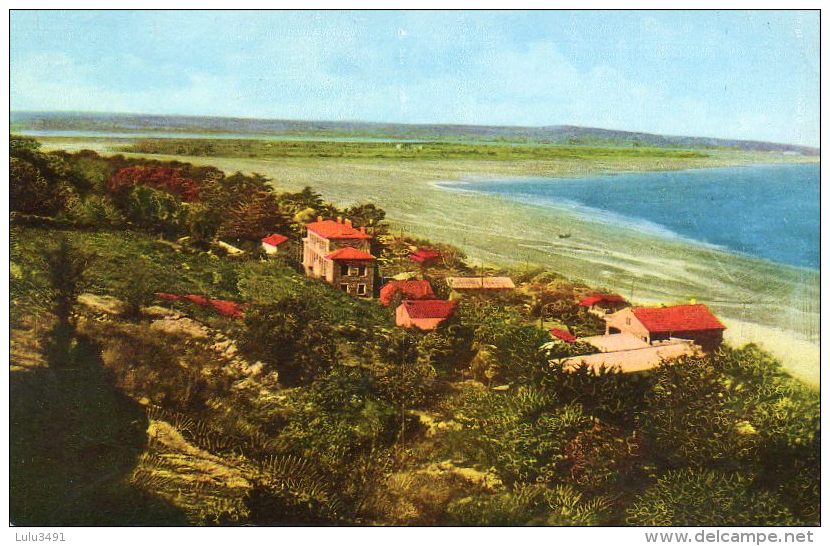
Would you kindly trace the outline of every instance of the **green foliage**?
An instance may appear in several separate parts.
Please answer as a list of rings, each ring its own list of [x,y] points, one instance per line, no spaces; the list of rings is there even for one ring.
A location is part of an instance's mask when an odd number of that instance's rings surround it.
[[[282,425],[276,440],[281,453],[295,455],[313,460],[333,480],[341,485],[340,491],[356,494],[366,476],[352,472],[357,466],[362,468],[361,472],[371,471],[370,460],[360,461],[361,457],[376,457],[376,448],[391,441],[395,433],[396,409],[379,395],[374,378],[367,370],[337,366],[328,374],[317,379],[306,390],[293,390],[279,408],[277,414]]]
[[[10,160],[9,183],[10,210],[31,214],[46,215],[53,215],[60,211],[76,193],[69,182],[60,176],[57,170],[62,168],[57,159],[48,157],[36,151],[27,150],[23,157],[12,156]]]
[[[94,194],[84,198],[72,199],[67,205],[66,209],[62,214],[78,227],[101,228],[122,228],[126,221],[125,216],[107,196]]]
[[[707,156],[701,151],[643,147],[639,148],[575,146],[551,145],[547,146],[458,143],[450,142],[427,142],[415,144],[404,144],[389,142],[305,141],[270,141],[235,139],[165,139],[143,140],[124,147],[122,151],[147,154],[235,157],[293,158],[300,157],[363,158],[407,160],[463,159],[492,161],[527,160],[638,158],[660,157],[673,158],[700,158]]]
[[[553,340],[541,345],[539,350],[543,351],[548,359],[553,360],[566,358],[594,353],[597,350],[591,345],[584,342],[577,342],[569,343],[562,340]]]
[[[129,222],[138,228],[161,234],[170,238],[174,237],[182,233],[187,214],[185,208],[178,199],[169,193],[144,186],[136,186],[126,194],[120,203]]]
[[[95,256],[75,246],[65,237],[58,237],[57,243],[44,254],[43,261],[48,281],[52,291],[53,311],[60,324],[68,324],[78,297],[83,290],[87,279],[86,274]]]
[[[591,420],[583,411],[580,405],[572,404],[563,404],[552,394],[535,388],[522,387],[513,392],[503,394],[490,391],[474,391],[467,394],[455,417],[465,428],[456,434],[463,436],[457,444],[465,446],[466,456],[471,457],[483,466],[495,468],[503,481],[507,483],[555,483],[559,481],[564,470],[567,458],[566,447],[575,435],[591,426]]]
[[[599,497],[586,502],[580,493],[570,486],[557,486],[552,488],[536,485],[522,485],[501,493],[464,498],[450,505],[449,511],[453,524],[475,526],[510,526],[533,525],[573,526],[601,525],[607,517],[609,503],[606,499]]]
[[[337,349],[334,341],[335,333],[328,323],[319,319],[319,310],[314,304],[303,298],[289,296],[273,303],[253,305],[245,312],[245,327],[241,340],[242,348],[247,354],[272,366],[278,371],[282,382],[289,385],[309,383],[315,377],[328,371],[337,361]]]
[[[258,241],[265,235],[275,232],[279,233],[288,231],[289,221],[280,209],[278,202],[273,194],[263,192],[248,199],[225,211],[222,222],[217,231],[217,236],[221,239],[228,239],[234,241]]]
[[[529,384],[538,381],[548,366],[546,354],[539,348],[550,340],[548,333],[534,326],[526,324],[516,312],[497,306],[491,302],[472,298],[463,298],[457,312],[459,323],[473,330],[473,340],[480,358],[485,358],[486,364],[473,360],[474,372],[480,369],[484,374],[489,368],[491,376],[478,377],[489,383],[493,380]]]
[[[139,258],[131,265],[129,278],[123,280],[116,295],[126,304],[125,317],[132,319],[138,319],[141,315],[142,308],[149,305],[155,300],[155,294],[160,288],[150,265],[146,260]]]
[[[262,476],[249,492],[246,501],[249,512],[249,522],[257,525],[270,525],[333,524],[337,519],[337,500],[327,489],[325,479],[310,461],[291,456],[271,457],[262,468]]]
[[[565,370],[560,366],[553,365],[548,367],[541,383],[544,387],[556,393],[563,400],[581,404],[592,414],[607,422],[630,428],[634,427],[635,420],[642,417],[644,422],[647,418],[646,399],[653,387],[654,377],[651,373],[641,374],[625,374],[616,369],[601,368],[597,370],[584,365],[572,370]]]
[[[797,522],[776,496],[768,492],[753,490],[750,480],[740,475],[727,475],[715,472],[686,469],[667,473],[635,500],[628,510],[627,523],[634,525],[661,526],[718,526],[731,525],[738,526],[795,525]]]
[[[413,271],[406,257],[413,247],[426,246],[440,250],[444,260],[423,270],[441,296],[446,274],[469,271],[458,248],[388,234],[383,210],[368,202],[341,211],[310,188],[277,196],[267,178],[178,163],[98,156],[93,152],[43,154],[33,140],[12,138],[12,206],[17,218],[41,219],[52,228],[11,226],[11,297],[15,316],[55,314],[60,326],[48,336],[49,364],[60,374],[76,372],[102,354],[119,390],[160,405],[188,443],[241,463],[250,491],[236,493],[233,515],[222,516],[223,499],[206,499],[212,516],[198,521],[274,524],[407,522],[403,504],[385,512],[367,501],[391,483],[434,480],[433,462],[450,460],[457,473],[439,469],[444,490],[439,496],[413,486],[411,503],[426,521],[478,524],[588,525],[627,522],[635,524],[738,524],[817,523],[819,516],[820,425],[818,396],[785,374],[775,360],[753,346],[683,360],[640,375],[582,368],[567,372],[548,361],[589,351],[585,345],[551,342],[547,332],[534,326],[540,315],[565,322],[577,336],[596,333],[601,323],[574,303],[583,288],[537,266],[512,275],[524,285],[507,297],[462,298],[455,316],[433,332],[394,329],[389,310],[303,277],[284,262],[247,259],[228,260],[203,252],[216,235],[252,244],[268,231],[301,232],[302,224],[322,216],[344,216],[375,231],[384,268]],[[156,290],[246,302],[245,322],[231,321],[192,305],[167,303],[239,341],[244,358],[265,362],[264,373],[233,364],[200,339],[160,332],[147,323],[110,320],[83,320],[83,333],[100,341],[97,347],[75,332],[76,301],[81,290],[122,298],[135,319]],[[112,200],[103,194],[105,182],[121,169],[145,165],[171,169],[194,184],[187,203],[174,194],[140,184]],[[16,461],[16,495],[46,466]],[[66,457],[87,457],[74,449],[92,435],[72,420]],[[276,154],[330,153],[328,143],[272,148]],[[72,488],[49,480],[42,498],[65,501]],[[393,154],[480,153],[479,150],[397,148]],[[94,488],[82,500],[93,507],[122,497]],[[105,382],[98,381],[89,402],[111,411]],[[18,442],[18,450],[45,462],[46,444]],[[475,486],[467,476],[478,471],[508,488]],[[60,420],[35,412],[37,428],[52,431]],[[67,480],[89,480],[93,472],[70,464]],[[169,238],[189,234],[196,246],[157,240],[155,233]],[[136,483],[165,488],[157,476],[139,473]],[[74,400],[55,408],[83,419]],[[17,400],[17,429],[29,406]],[[55,393],[25,385],[42,401]],[[56,246],[56,225],[88,228],[61,232]],[[88,513],[69,522],[98,521]],[[246,456],[265,461],[254,470]],[[369,152],[343,147],[345,156]],[[86,394],[84,384],[62,384]],[[125,445],[143,448],[126,433]],[[29,514],[42,510],[27,498]],[[458,381],[470,371],[478,381]],[[391,152],[380,146],[372,152],[381,156]],[[142,506],[130,497],[124,506]]]

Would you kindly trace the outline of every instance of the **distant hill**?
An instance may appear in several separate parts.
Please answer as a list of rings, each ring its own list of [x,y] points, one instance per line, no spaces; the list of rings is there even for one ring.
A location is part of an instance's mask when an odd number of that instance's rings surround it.
[[[161,115],[88,113],[46,112],[11,112],[11,131],[78,131],[130,133],[166,132],[173,133],[232,134],[243,138],[247,136],[281,136],[323,138],[365,138],[399,140],[501,142],[606,146],[688,148],[728,148],[741,150],[786,152],[807,155],[818,155],[820,150],[812,147],[756,141],[682,136],[674,136],[565,125],[534,127],[422,124],[317,121]]]

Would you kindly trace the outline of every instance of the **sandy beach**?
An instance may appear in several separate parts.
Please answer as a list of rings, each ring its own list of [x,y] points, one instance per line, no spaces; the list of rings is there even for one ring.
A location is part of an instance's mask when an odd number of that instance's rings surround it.
[[[167,156],[152,157],[216,166],[228,172],[257,172],[269,177],[277,187],[293,191],[309,185],[340,205],[369,201],[383,206],[393,227],[431,240],[448,242],[463,248],[473,264],[514,266],[524,264],[541,264],[566,276],[600,288],[618,291],[634,302],[644,304],[686,302],[692,299],[708,304],[726,321],[728,339],[732,344],[758,343],[780,359],[792,374],[810,384],[819,385],[819,271],[785,266],[623,226],[611,226],[567,211],[514,202],[503,198],[442,188],[436,182],[483,178],[538,176],[559,177],[635,171],[667,170],[812,160],[777,154],[719,151],[704,159],[658,159],[591,161],[401,161],[300,158],[280,159]],[[113,143],[105,140],[43,139],[48,149],[92,149],[111,154]]]

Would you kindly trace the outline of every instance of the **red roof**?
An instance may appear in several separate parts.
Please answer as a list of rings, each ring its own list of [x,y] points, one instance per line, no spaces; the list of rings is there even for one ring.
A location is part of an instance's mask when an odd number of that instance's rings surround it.
[[[434,299],[435,295],[429,282],[425,280],[408,280],[404,281],[391,281],[382,287],[380,291],[380,302],[387,307],[398,293],[402,293],[405,299],[411,300]]]
[[[226,300],[211,299],[209,302],[212,307],[221,315],[233,318],[240,318],[243,316],[242,307],[239,303]]]
[[[161,299],[172,301],[186,300],[201,306],[210,306],[221,315],[233,318],[243,318],[243,304],[227,300],[211,299],[200,295],[190,294],[183,296],[171,293],[158,292],[154,295]]]
[[[184,296],[184,298],[195,304],[200,305],[209,305],[209,299],[205,297],[200,295],[189,294]]]
[[[280,234],[272,234],[268,236],[261,239],[261,242],[275,247],[279,245],[288,240],[288,237]]]
[[[350,223],[343,223],[333,220],[322,220],[305,225],[307,229],[314,232],[324,238],[329,239],[371,239],[372,237],[364,231],[353,227]]]
[[[409,259],[412,261],[421,263],[437,259],[441,257],[440,253],[434,250],[430,249],[424,249],[422,248],[409,255]]]
[[[376,258],[369,253],[350,247],[343,247],[327,255],[325,259],[336,260],[373,260]]]
[[[551,336],[560,339],[569,343],[575,342],[577,339],[573,334],[561,329],[553,328],[549,331]]]
[[[409,317],[413,319],[432,319],[437,318],[446,319],[452,315],[455,305],[455,301],[445,300],[434,300],[405,300],[402,304]]]
[[[624,303],[625,299],[621,296],[616,294],[592,294],[582,299],[579,303],[580,306],[591,307],[601,302],[612,303]]]
[[[660,308],[632,308],[632,312],[649,332],[654,333],[676,332],[710,330],[724,330],[725,326],[712,314],[706,305],[701,304],[682,305]]]

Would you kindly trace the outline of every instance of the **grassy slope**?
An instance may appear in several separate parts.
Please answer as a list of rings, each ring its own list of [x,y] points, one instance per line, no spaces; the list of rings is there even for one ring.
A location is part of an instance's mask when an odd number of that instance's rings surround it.
[[[818,276],[817,272],[787,267],[648,235],[630,229],[612,228],[566,212],[514,203],[495,197],[452,192],[435,187],[432,182],[476,177],[567,176],[650,170],[671,170],[762,163],[803,161],[812,159],[755,152],[707,151],[707,157],[640,157],[609,154],[591,157],[567,156],[543,160],[391,159],[312,157],[241,157],[153,156],[216,166],[226,171],[260,172],[272,178],[277,186],[291,191],[309,184],[339,205],[370,200],[386,209],[393,224],[413,234],[462,246],[475,261],[498,264],[541,263],[574,279],[620,291],[643,303],[683,301],[693,298],[709,304],[728,319],[728,337],[735,343],[757,341],[783,360],[789,371],[811,383],[818,383]],[[43,139],[49,149],[74,149],[89,148],[108,153],[125,142],[108,139]],[[557,238],[559,233],[571,233],[568,239]]]

